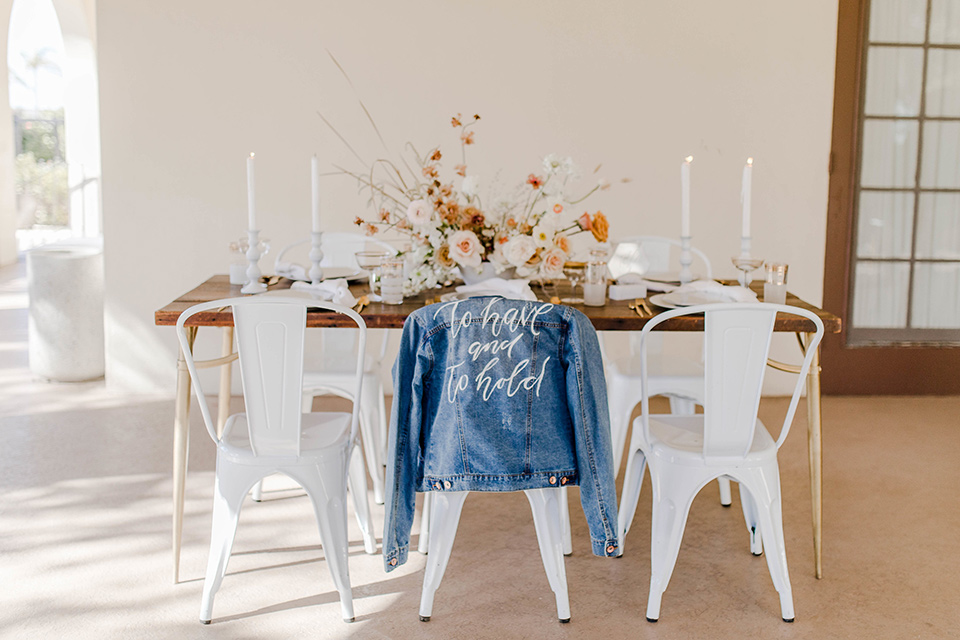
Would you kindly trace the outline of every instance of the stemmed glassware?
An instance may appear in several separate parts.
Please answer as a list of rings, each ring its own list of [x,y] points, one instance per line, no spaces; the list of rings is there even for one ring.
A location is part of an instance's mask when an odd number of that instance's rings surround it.
[[[739,277],[739,282],[741,286],[748,287],[751,280],[750,273],[755,270],[761,267],[764,263],[764,259],[755,258],[748,256],[740,256],[731,258],[732,263],[741,273]]]
[[[562,302],[570,304],[582,304],[585,299],[576,296],[576,289],[578,284],[583,278],[585,274],[586,266],[584,262],[567,261],[564,265],[563,270],[564,274],[570,282],[572,294],[571,297],[563,298]]]
[[[359,267],[367,271],[369,276],[369,287],[371,293],[378,293],[381,269],[381,259],[392,255],[384,251],[360,251],[355,253],[355,258]]]

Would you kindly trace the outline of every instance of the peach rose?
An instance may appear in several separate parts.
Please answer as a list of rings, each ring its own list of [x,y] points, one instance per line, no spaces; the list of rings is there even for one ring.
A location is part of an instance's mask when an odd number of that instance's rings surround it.
[[[592,229],[592,224],[591,219],[589,213],[585,213],[576,220],[578,224],[582,230],[589,231]]]
[[[594,237],[599,242],[607,242],[609,235],[609,222],[602,212],[598,211],[593,217],[590,230]]]
[[[509,240],[504,249],[504,254],[508,262],[515,267],[520,267],[527,263],[535,254],[537,247],[532,237],[524,235],[518,235]]]
[[[559,278],[563,272],[563,267],[566,260],[567,254],[559,248],[554,248],[545,252],[540,267],[540,273],[543,278],[550,280]]]
[[[450,268],[457,266],[450,254],[450,247],[447,245],[443,245],[438,249],[437,256],[437,260],[443,267]]]
[[[558,248],[566,254],[569,255],[572,249],[570,241],[568,237],[564,235],[558,235],[555,239],[555,243]]]
[[[406,214],[411,223],[416,224],[422,224],[428,222],[432,216],[432,207],[425,200],[419,199],[409,203]]]
[[[451,258],[458,264],[466,266],[480,267],[483,249],[477,235],[470,231],[461,230],[456,232],[450,236],[450,244],[449,253]]]

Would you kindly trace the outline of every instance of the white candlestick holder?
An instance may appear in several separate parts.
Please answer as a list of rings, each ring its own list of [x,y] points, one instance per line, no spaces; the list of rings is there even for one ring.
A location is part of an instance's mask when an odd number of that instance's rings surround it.
[[[692,281],[693,277],[691,270],[692,260],[691,249],[691,236],[681,236],[681,243],[680,260],[681,268],[679,274],[679,280],[681,285],[686,284]]]
[[[751,237],[747,236],[741,236],[741,241],[740,258],[751,258]]]
[[[311,250],[309,255],[312,265],[308,274],[312,284],[318,284],[323,278],[323,271],[320,263],[323,258],[323,254],[321,246],[322,242],[322,232],[315,231],[311,233]]]
[[[260,281],[261,273],[258,262],[261,255],[259,247],[259,230],[248,230],[248,240],[249,246],[246,253],[248,264],[246,275],[247,282],[242,288],[240,293],[247,294],[258,294],[267,291],[267,286]]]

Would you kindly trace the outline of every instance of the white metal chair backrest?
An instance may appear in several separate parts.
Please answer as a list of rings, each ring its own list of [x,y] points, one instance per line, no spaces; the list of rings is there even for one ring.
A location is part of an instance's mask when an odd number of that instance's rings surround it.
[[[749,450],[753,440],[765,368],[775,320],[778,312],[800,316],[809,319],[816,327],[816,334],[807,349],[787,413],[776,444],[778,449],[788,433],[812,359],[824,332],[822,321],[814,313],[798,307],[761,303],[725,303],[694,306],[677,309],[660,314],[646,324],[641,332],[641,353],[642,415],[645,439],[650,440],[646,350],[646,340],[650,331],[660,324],[676,317],[703,313],[705,317],[704,345],[705,359],[704,458],[726,464],[733,458],[742,458]]]
[[[332,303],[293,297],[267,296],[224,299],[196,305],[183,312],[178,320],[177,329],[182,351],[196,391],[198,402],[207,429],[214,441],[220,442],[197,373],[197,368],[188,345],[184,326],[193,314],[228,306],[232,307],[238,346],[239,362],[251,446],[255,455],[296,456],[300,455],[301,396],[306,315],[308,308],[320,308],[348,316],[357,324],[358,354],[355,377],[356,398],[360,397],[366,336],[366,327],[362,318],[352,310]],[[354,402],[351,426],[351,442],[356,436],[358,421],[358,404]]]
[[[620,239],[617,244],[618,248],[622,245],[635,245],[629,253],[629,260],[636,260],[635,268],[642,275],[648,273],[669,271],[680,267],[679,263],[681,242],[677,239],[667,237],[638,235]],[[708,279],[712,279],[712,268],[709,260],[705,254],[695,247],[690,247],[694,260],[692,268],[695,274]]]

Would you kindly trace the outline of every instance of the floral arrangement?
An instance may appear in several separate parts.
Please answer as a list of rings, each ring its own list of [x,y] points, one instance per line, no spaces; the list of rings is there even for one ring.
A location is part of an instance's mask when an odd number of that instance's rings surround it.
[[[596,191],[609,188],[609,182],[601,179],[582,196],[572,200],[564,191],[577,172],[571,159],[550,155],[544,158],[541,173],[532,173],[511,195],[484,203],[479,193],[480,178],[467,172],[466,149],[476,141],[472,128],[480,119],[479,114],[464,120],[459,113],[450,123],[459,131],[461,162],[453,166],[452,174],[444,175],[443,156],[438,146],[421,156],[412,144],[407,144],[416,162],[414,167],[404,161],[404,172],[389,160],[377,160],[366,175],[343,170],[358,180],[362,189],[369,192],[371,203],[377,212],[375,219],[356,218],[355,223],[371,235],[392,231],[407,235],[412,242],[408,257],[409,271],[405,291],[411,293],[452,281],[455,269],[480,271],[486,261],[498,274],[514,267],[518,276],[552,280],[561,276],[564,264],[572,255],[570,235],[589,231],[598,242],[606,242],[610,225],[602,212],[584,213],[565,225],[560,218]]]

